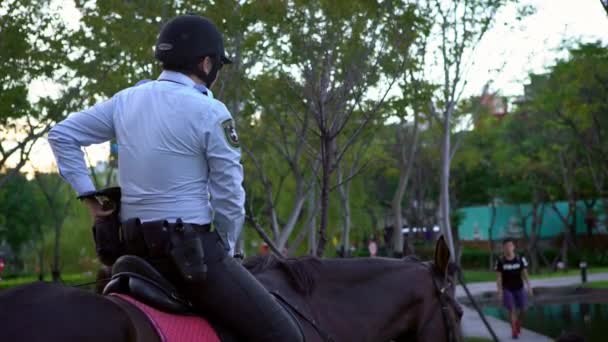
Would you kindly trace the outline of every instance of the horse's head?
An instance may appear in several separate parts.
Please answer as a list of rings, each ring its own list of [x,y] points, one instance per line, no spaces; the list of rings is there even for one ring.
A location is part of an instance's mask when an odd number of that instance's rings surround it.
[[[426,263],[428,270],[428,277],[430,278],[432,286],[426,288],[419,319],[414,329],[410,327],[400,334],[395,340],[398,341],[409,341],[413,340],[422,341],[437,341],[458,342],[462,341],[462,334],[460,325],[460,321],[463,312],[459,304],[455,299],[455,274],[457,270],[457,266],[450,262],[450,252],[443,236],[438,239],[435,248],[434,259],[431,263]]]

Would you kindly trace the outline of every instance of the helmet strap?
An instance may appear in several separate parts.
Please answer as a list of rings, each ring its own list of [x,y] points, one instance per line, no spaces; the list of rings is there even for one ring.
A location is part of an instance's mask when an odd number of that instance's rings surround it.
[[[213,59],[212,67],[209,73],[207,73],[201,68],[197,67],[197,71],[196,76],[200,78],[204,83],[207,88],[211,88],[211,86],[216,79],[220,68],[220,61],[218,57],[214,56],[209,56]]]

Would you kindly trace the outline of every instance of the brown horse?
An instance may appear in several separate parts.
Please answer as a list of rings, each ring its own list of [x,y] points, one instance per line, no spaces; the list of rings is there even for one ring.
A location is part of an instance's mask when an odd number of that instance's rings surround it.
[[[305,258],[282,261],[271,257],[259,257],[248,260],[246,265],[265,287],[292,309],[302,326],[307,341],[368,341],[372,342],[391,341],[461,341],[460,320],[462,311],[453,296],[454,290],[452,276],[448,271],[449,251],[442,237],[437,243],[434,262],[421,262],[412,258],[404,259],[371,258],[351,259],[327,259]],[[159,340],[150,325],[135,314],[105,297],[70,287],[41,283],[34,283],[0,293],[0,341],[144,341]]]

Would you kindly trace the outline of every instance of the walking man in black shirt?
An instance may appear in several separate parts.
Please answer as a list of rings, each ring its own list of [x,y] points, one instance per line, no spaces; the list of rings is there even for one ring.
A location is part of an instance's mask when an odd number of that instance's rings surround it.
[[[515,254],[515,245],[512,239],[507,238],[503,242],[503,256],[498,259],[495,266],[495,270],[497,273],[497,281],[498,297],[503,299],[503,304],[509,312],[512,330],[512,338],[517,339],[520,333],[521,326],[521,322],[526,305],[526,292],[523,287],[525,283],[528,294],[532,295],[532,289],[530,285],[527,269],[528,263],[526,259]]]

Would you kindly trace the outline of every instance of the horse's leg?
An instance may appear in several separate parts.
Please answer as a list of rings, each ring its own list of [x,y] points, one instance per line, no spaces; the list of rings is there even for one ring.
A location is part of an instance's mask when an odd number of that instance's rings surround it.
[[[107,341],[126,342],[136,341],[136,332],[130,318],[124,310],[107,299],[89,292],[63,286],[43,283],[36,283],[0,292],[0,336],[3,341],[26,341],[30,342],[45,341],[81,341],[98,342]]]

